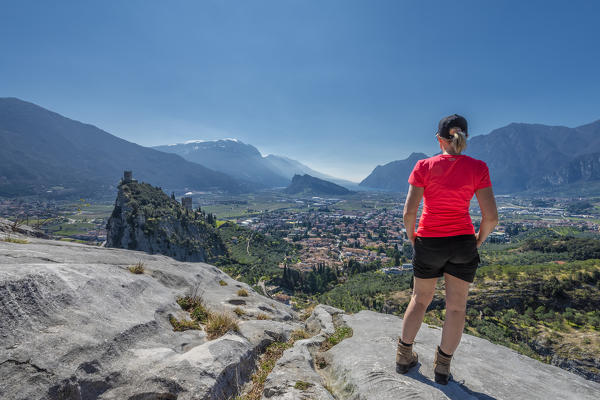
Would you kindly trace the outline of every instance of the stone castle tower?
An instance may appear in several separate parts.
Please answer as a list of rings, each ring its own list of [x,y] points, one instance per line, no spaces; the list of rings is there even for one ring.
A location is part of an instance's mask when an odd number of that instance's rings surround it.
[[[132,171],[128,170],[125,170],[123,176],[122,183],[127,183],[138,182],[132,178]]]
[[[182,197],[181,202],[183,207],[187,210],[192,211],[192,197]]]

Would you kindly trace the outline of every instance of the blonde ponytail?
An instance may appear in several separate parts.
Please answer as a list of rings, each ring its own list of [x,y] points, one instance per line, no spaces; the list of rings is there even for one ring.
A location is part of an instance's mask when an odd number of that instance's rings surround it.
[[[452,137],[451,142],[454,148],[457,153],[461,153],[467,146],[466,136],[465,135],[462,131],[458,131],[453,134],[453,139]]]

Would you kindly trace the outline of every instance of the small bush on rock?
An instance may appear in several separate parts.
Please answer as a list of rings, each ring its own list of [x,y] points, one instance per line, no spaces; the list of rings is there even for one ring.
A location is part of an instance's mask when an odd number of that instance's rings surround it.
[[[24,239],[13,238],[9,236],[3,239],[2,240],[6,242],[20,244],[28,244],[29,242],[28,240]]]
[[[181,308],[186,311],[190,311],[192,309],[199,306],[203,306],[203,302],[201,298],[197,296],[186,296],[182,297],[178,297],[176,301]]]
[[[230,331],[239,332],[239,328],[236,319],[232,316],[226,313],[222,312],[219,313],[211,312],[208,316],[206,324],[206,330],[209,341],[210,340],[217,338],[221,336]]]
[[[306,390],[312,386],[313,386],[313,384],[308,382],[302,381],[297,381],[294,386],[294,388],[298,389],[303,391]]]
[[[190,316],[195,320],[202,323],[206,323],[210,314],[210,313],[205,307],[202,303],[192,309],[190,312]]]
[[[297,329],[291,332],[291,339],[295,341],[298,340],[306,339],[311,337],[311,335],[303,329]]]
[[[347,326],[339,326],[332,335],[328,337],[326,341],[324,341],[321,347],[321,351],[326,351],[339,343],[343,340],[353,335],[353,329]]]
[[[128,268],[131,273],[138,274],[143,274],[144,272],[144,263],[141,261],[140,261],[135,264],[128,267]]]
[[[242,288],[237,291],[237,295],[243,297],[247,297],[248,295],[248,291]]]
[[[202,329],[200,325],[199,325],[197,321],[189,320],[179,320],[173,316],[171,314],[169,317],[169,321],[173,327],[174,332],[175,331],[179,331],[192,330],[192,329],[196,330],[200,330]]]
[[[246,312],[242,309],[239,307],[237,307],[232,311],[239,317],[246,314]]]

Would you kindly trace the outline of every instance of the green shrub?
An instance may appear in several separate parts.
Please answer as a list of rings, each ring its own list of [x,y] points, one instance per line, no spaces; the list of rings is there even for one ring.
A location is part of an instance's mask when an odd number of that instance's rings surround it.
[[[201,304],[196,306],[190,311],[190,315],[193,319],[202,323],[206,323],[209,317],[210,313],[205,307],[203,304]]]

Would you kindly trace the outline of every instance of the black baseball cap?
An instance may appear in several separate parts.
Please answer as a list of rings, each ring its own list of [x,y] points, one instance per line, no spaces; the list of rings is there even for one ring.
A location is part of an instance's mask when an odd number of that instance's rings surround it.
[[[452,139],[449,133],[450,128],[456,127],[460,128],[468,137],[468,131],[467,120],[463,117],[457,114],[453,114],[440,120],[437,133],[442,137],[448,139]]]

